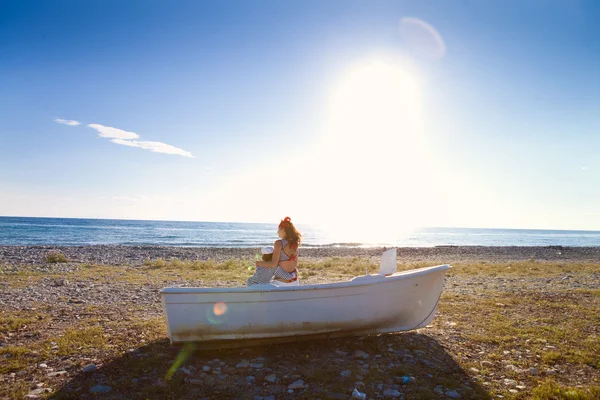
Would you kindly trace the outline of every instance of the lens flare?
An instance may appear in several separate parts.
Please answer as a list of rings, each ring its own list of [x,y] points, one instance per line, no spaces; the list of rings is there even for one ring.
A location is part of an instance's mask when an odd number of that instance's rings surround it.
[[[223,302],[218,302],[213,305],[212,309],[207,309],[206,316],[208,322],[213,325],[217,325],[221,324],[226,321],[227,305]]]
[[[213,313],[218,316],[225,314],[227,310],[227,305],[223,302],[217,302],[213,307]]]
[[[403,17],[400,22],[400,33],[407,46],[412,50],[425,55],[436,59],[440,59],[444,57],[446,50],[446,46],[442,37],[435,28],[426,22],[420,19],[412,17]]]

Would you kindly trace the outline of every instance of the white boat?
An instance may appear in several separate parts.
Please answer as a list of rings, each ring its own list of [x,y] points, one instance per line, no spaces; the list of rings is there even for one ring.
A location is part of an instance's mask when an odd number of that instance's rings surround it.
[[[196,342],[206,348],[233,347],[259,344],[392,332],[411,330],[426,326],[433,320],[443,286],[445,273],[451,266],[442,265],[396,272],[396,248],[383,253],[380,273],[356,277],[347,282],[286,287],[264,284],[243,288],[163,288],[161,294],[170,343]]]

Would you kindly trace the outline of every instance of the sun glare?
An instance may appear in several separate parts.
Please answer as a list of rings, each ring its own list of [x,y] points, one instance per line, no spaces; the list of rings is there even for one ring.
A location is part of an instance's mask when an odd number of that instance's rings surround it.
[[[422,196],[427,192],[425,178],[428,168],[421,131],[422,118],[421,90],[418,74],[403,62],[375,60],[359,64],[350,69],[333,88],[327,123],[317,159],[313,161],[313,173],[315,190],[310,193],[316,197],[305,200],[312,203],[311,212],[322,229],[350,240],[396,240],[398,235],[421,223],[421,217],[428,207]]]

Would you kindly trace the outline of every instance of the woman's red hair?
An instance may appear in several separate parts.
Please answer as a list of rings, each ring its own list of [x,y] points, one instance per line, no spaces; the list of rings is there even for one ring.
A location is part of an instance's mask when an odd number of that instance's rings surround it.
[[[288,240],[292,249],[297,250],[301,242],[302,235],[296,228],[292,222],[290,217],[286,216],[280,223],[278,227],[284,229],[286,234],[286,240]]]

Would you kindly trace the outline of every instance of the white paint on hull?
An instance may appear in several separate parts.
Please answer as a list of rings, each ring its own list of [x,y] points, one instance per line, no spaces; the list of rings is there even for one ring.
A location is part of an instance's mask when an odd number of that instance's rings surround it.
[[[288,337],[293,340],[317,334],[336,334],[336,336],[404,331],[426,326],[432,319],[443,287],[445,272],[451,266],[441,265],[396,273],[390,276],[374,275],[357,277],[350,281],[337,283],[291,287],[276,287],[272,285],[259,285],[248,288],[166,288],[160,291],[171,342],[231,341]]]

